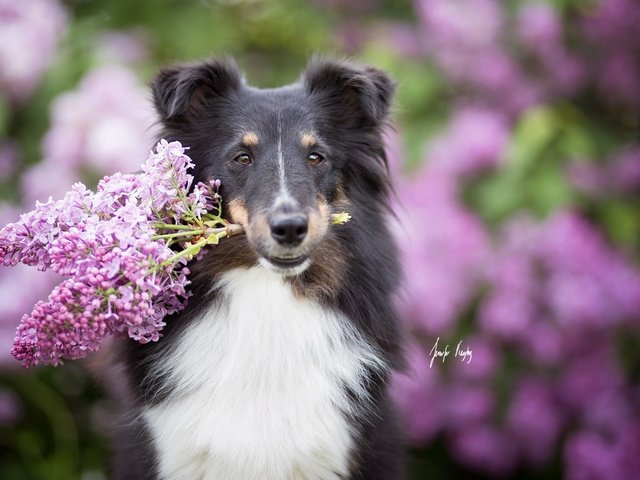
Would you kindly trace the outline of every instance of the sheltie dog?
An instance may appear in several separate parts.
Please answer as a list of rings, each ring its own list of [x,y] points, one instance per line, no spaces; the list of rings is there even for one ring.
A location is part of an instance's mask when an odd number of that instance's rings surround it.
[[[152,95],[163,127],[162,138],[181,141],[195,164],[195,181],[221,179],[224,217],[243,226],[247,234],[224,241],[191,266],[191,298],[186,311],[167,319],[163,337],[156,343],[143,345],[123,340],[118,355],[129,392],[116,428],[113,476],[116,480],[174,480],[403,479],[402,440],[388,389],[389,375],[400,359],[400,337],[392,298],[399,280],[399,266],[389,223],[390,182],[382,135],[387,123],[395,83],[383,71],[342,61],[313,59],[297,83],[272,90],[248,87],[232,60],[213,60],[164,68],[152,82]],[[331,213],[347,211],[353,219],[340,227],[331,223]]]

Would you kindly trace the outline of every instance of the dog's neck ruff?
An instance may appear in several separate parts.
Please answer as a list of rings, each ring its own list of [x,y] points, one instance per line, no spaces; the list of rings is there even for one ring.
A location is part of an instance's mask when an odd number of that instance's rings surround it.
[[[214,303],[187,327],[162,359],[156,359],[157,368],[150,375],[160,375],[176,388],[161,404],[146,409],[143,413],[157,452],[159,478],[166,480],[336,479],[348,477],[355,439],[352,419],[359,416],[368,401],[365,386],[368,372],[387,368],[382,358],[340,313],[322,306],[308,299],[296,297],[283,277],[259,266],[248,269],[238,269],[225,273],[216,285],[219,292]]]

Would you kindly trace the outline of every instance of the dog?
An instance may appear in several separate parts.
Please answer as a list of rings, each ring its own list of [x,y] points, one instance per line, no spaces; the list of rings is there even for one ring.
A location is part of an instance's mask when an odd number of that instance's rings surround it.
[[[391,370],[401,362],[401,339],[393,298],[400,276],[395,244],[389,227],[391,184],[383,143],[395,86],[387,74],[377,69],[348,62],[317,58],[311,61],[297,83],[272,90],[249,87],[231,59],[215,59],[163,68],[151,83],[152,96],[163,128],[162,138],[181,141],[194,161],[194,180],[221,179],[224,217],[243,226],[247,234],[224,241],[191,266],[191,297],[186,310],[167,319],[161,340],[143,346],[128,339],[119,345],[118,357],[128,389],[122,415],[116,430],[112,473],[115,480],[404,479],[401,431],[388,389]],[[331,213],[347,211],[353,219],[343,225],[332,225]]]

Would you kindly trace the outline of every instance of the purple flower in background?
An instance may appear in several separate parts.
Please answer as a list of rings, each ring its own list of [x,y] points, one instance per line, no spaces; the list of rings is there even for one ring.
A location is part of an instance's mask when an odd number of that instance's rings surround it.
[[[603,438],[591,432],[579,432],[568,439],[564,451],[564,458],[567,480],[599,480],[605,478],[625,478],[620,469],[614,446]]]
[[[605,417],[598,414],[591,416],[595,413],[591,407],[601,404],[601,399],[613,394],[622,398],[629,397],[625,393],[625,376],[618,362],[613,346],[597,336],[588,337],[583,334],[573,340],[574,346],[567,341],[565,347],[571,354],[559,377],[558,391],[559,397],[575,414],[588,422],[594,421],[591,426],[600,428],[605,427],[602,433],[610,433],[608,422],[602,422],[599,420]],[[622,408],[618,413],[624,418],[626,408]]]
[[[33,166],[28,169],[21,175],[20,180],[21,188],[23,193],[22,198],[24,204],[28,206],[34,205],[38,199],[46,198],[50,196],[57,197],[63,196],[68,189],[77,181],[79,174],[73,169],[66,168],[62,165],[44,161]]]
[[[556,48],[562,40],[562,26],[559,18],[554,8],[547,4],[543,3],[529,3],[522,8],[518,13],[517,24],[517,32],[524,44],[533,48]]]
[[[60,99],[53,107],[52,129],[46,136],[44,146],[46,161],[52,161],[56,163],[67,161],[83,162],[101,172],[112,173],[116,171],[131,171],[137,167],[138,159],[143,156],[153,135],[149,129],[155,118],[149,103],[133,72],[121,66],[109,65],[92,71],[83,79],[77,92],[70,93]],[[80,152],[57,151],[55,141],[60,134],[66,139],[70,135],[77,135],[82,148]],[[85,105],[82,109],[77,108],[79,104]],[[72,158],[63,158],[68,155]]]
[[[448,129],[433,141],[428,148],[426,162],[430,170],[437,170],[439,175],[449,175],[467,177],[489,170],[498,166],[509,140],[510,132],[508,122],[504,115],[496,111],[472,106],[466,106],[455,111],[448,125]]]
[[[16,173],[19,162],[19,150],[17,144],[11,141],[6,141],[0,144],[0,181],[6,181]]]
[[[572,160],[567,166],[565,171],[568,181],[579,190],[592,196],[596,196],[605,193],[609,187],[609,182],[604,171],[596,164],[582,160]]]
[[[394,52],[403,57],[409,59],[417,59],[423,57],[427,50],[425,44],[424,38],[419,29],[413,25],[399,22],[389,22],[383,26],[382,36],[390,45]]]
[[[24,1],[0,0],[0,86],[3,93],[7,95],[9,99],[15,102],[24,101],[35,89],[43,73],[50,64],[55,52],[57,45],[67,26],[67,13],[58,0],[34,0]]]
[[[96,51],[96,55],[103,64],[109,64],[120,63],[128,65],[133,65],[148,60],[149,54],[147,46],[148,40],[143,30],[134,29],[129,31],[111,31],[101,34],[97,40]]]
[[[516,462],[516,447],[509,436],[502,430],[490,424],[469,424],[455,431],[449,435],[449,443],[451,452],[455,459],[468,468],[495,476],[500,476],[512,471]]]
[[[616,451],[616,457],[622,474],[622,478],[633,478],[640,470],[640,457],[638,453],[640,450],[640,420],[636,418],[626,424],[622,433],[619,438],[618,445]]]
[[[628,148],[622,151],[614,160],[610,168],[611,184],[623,193],[635,193],[640,186],[640,147]]]
[[[640,37],[638,37],[637,25],[640,20],[640,11],[637,4],[634,0],[598,0],[588,13],[583,20],[585,35],[594,42],[609,46],[614,50],[618,47],[625,47],[636,48],[640,47]]]
[[[496,400],[494,395],[489,387],[484,385],[480,386],[476,386],[460,382],[458,383],[440,387],[441,389],[440,395],[446,400],[442,402],[443,422],[447,429],[455,430],[459,428],[463,428],[468,425],[482,423],[490,420],[495,408]]]
[[[457,201],[450,177],[437,175],[428,170],[412,182],[408,182],[399,190],[400,204],[397,209],[403,217],[400,243],[406,278],[405,295],[401,305],[405,317],[411,324],[428,333],[445,335],[455,327],[458,316],[474,295],[488,254],[488,241],[487,234],[481,221]]]
[[[633,194],[640,186],[640,147],[629,147],[613,155],[608,163],[601,165],[584,161],[575,161],[569,164],[566,171],[569,181],[577,188],[583,192],[593,196],[606,196],[614,194]]]
[[[587,324],[591,326],[608,326],[620,321],[636,318],[640,315],[640,273],[631,268],[623,257],[605,243],[603,238],[592,226],[579,216],[570,212],[559,212],[547,221],[536,248],[539,262],[549,270],[546,294],[549,302],[549,306],[560,324]]]
[[[397,404],[404,415],[405,427],[410,438],[417,442],[427,441],[432,439],[438,432],[442,426],[441,399],[438,393],[437,382],[439,375],[437,369],[429,368],[429,361],[422,346],[415,344],[407,348],[407,366],[406,371],[394,375],[391,384],[391,390]]]
[[[522,379],[513,396],[506,415],[506,424],[510,435],[517,443],[520,455],[528,464],[539,465],[546,463],[552,455],[562,427],[564,422],[562,411],[551,387],[536,379]]]
[[[607,246],[599,233],[583,219],[571,212],[558,212],[540,226],[518,222],[521,237],[525,236],[524,232],[529,231],[529,240],[515,245],[510,244],[514,240],[509,240],[499,247],[497,254],[491,264],[489,279],[492,289],[481,308],[480,321],[484,328],[507,339],[515,340],[520,339],[529,344],[535,343],[535,336],[531,332],[545,332],[552,343],[553,327],[543,325],[555,325],[559,328],[567,331],[578,326],[605,328],[636,317],[640,314],[640,273],[629,267],[626,261],[614,250]]]
[[[424,42],[429,53],[437,65],[456,85],[473,90],[475,97],[494,108],[509,114],[518,113],[524,108],[539,102],[543,96],[541,91],[528,77],[502,43],[507,20],[499,3],[493,0],[420,0],[415,2],[415,7],[423,29]]]
[[[536,72],[540,82],[550,94],[571,94],[580,88],[584,79],[583,66],[574,55],[570,54],[564,45],[564,35],[563,28],[558,15],[554,8],[546,4],[527,4],[519,11],[517,22],[517,32],[520,42],[525,50],[532,54],[542,71]]]
[[[51,168],[64,169],[75,172],[81,167],[88,167],[100,173],[129,172],[136,169],[140,158],[144,157],[152,140],[154,133],[150,128],[155,119],[151,106],[132,71],[122,66],[114,65],[106,65],[91,71],[84,77],[76,91],[66,93],[58,97],[54,103],[51,116],[52,127],[46,134],[43,144],[44,158],[41,169]]]
[[[497,343],[491,339],[476,334],[470,337],[465,337],[465,344],[470,345],[473,351],[472,361],[468,362],[456,362],[453,366],[452,373],[458,381],[472,383],[476,382],[489,381],[494,377],[502,359],[501,352]]]
[[[421,0],[416,2],[417,12],[430,41],[432,50],[447,49],[449,54],[469,50],[481,49],[498,41],[502,33],[503,19],[501,8],[495,0]]]
[[[636,107],[640,105],[640,100],[637,100],[637,92],[640,87],[640,69],[638,65],[636,52],[616,52],[603,59],[600,68],[600,73],[597,79],[598,85],[601,93],[606,96],[622,104],[629,103]]]
[[[43,143],[44,160],[23,172],[22,187],[24,202],[30,206],[37,200],[50,196],[61,197],[87,168],[97,174],[109,174],[118,171],[130,172],[137,168],[140,158],[144,158],[153,140],[154,132],[150,127],[155,122],[155,116],[148,101],[133,72],[124,66],[106,65],[91,71],[84,78],[76,91],[64,93],[55,99],[51,112],[51,127],[45,136]]]
[[[640,32],[638,28],[640,21],[640,10],[636,1],[632,0],[599,0],[596,4],[583,19],[583,33],[590,42],[588,54],[592,64],[592,72],[595,78],[596,86],[603,97],[614,101],[617,105],[637,108],[640,104],[640,99],[637,94],[640,87],[640,66],[637,61],[640,50]]]

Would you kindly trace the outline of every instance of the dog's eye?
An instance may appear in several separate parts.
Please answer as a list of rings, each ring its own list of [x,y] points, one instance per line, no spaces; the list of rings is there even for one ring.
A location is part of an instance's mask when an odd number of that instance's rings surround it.
[[[308,163],[315,166],[323,162],[325,158],[321,155],[317,153],[314,152],[309,154],[308,159]]]
[[[246,154],[241,154],[234,158],[234,160],[237,162],[243,165],[250,165],[252,162],[251,158]]]

